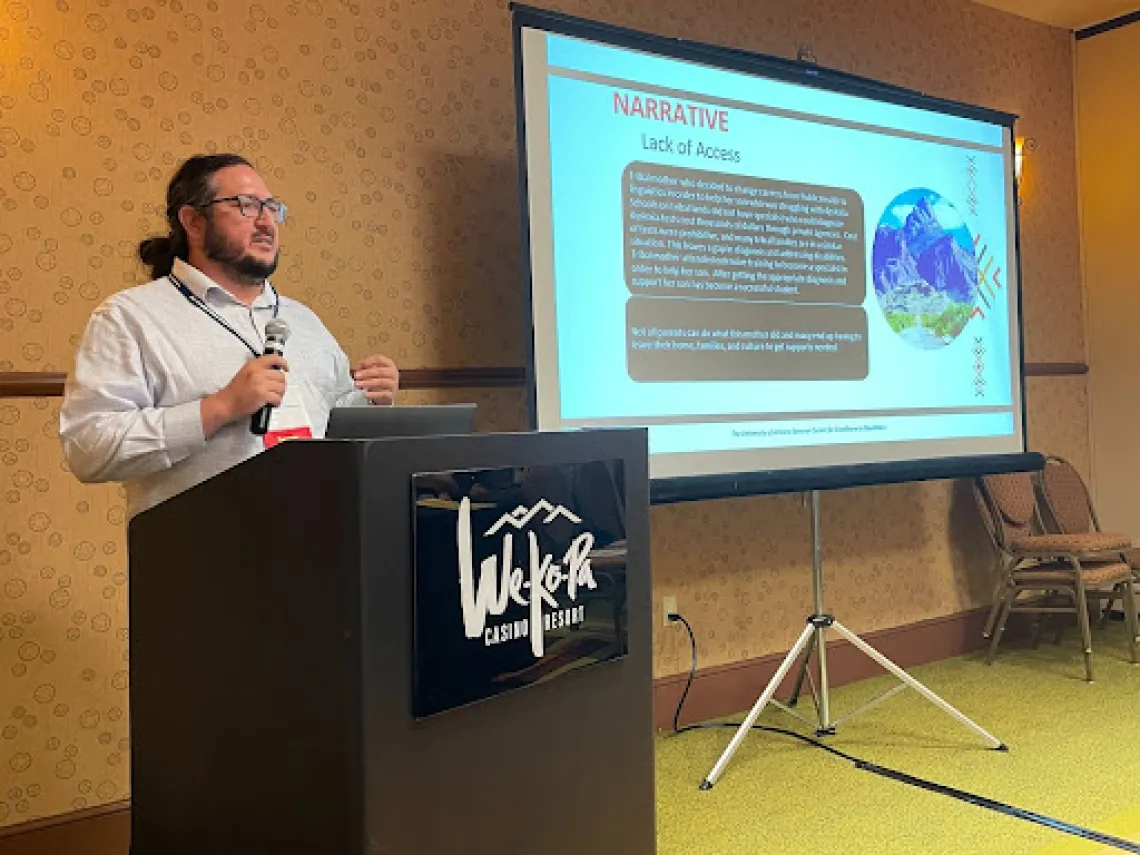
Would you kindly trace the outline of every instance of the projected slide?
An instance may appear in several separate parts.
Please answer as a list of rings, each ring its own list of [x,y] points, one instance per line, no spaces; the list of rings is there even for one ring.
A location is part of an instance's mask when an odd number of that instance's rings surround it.
[[[654,477],[1022,451],[1017,295],[1006,283],[1016,282],[1009,128],[1003,125],[536,31],[524,31],[523,48],[537,411],[541,429],[623,425],[649,425]]]

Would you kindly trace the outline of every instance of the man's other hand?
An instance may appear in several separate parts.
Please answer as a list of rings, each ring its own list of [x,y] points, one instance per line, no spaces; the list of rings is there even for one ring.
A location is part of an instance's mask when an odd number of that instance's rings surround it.
[[[392,404],[399,387],[399,372],[395,363],[388,357],[381,355],[372,355],[361,360],[351,372],[357,388],[364,392],[371,404]]]

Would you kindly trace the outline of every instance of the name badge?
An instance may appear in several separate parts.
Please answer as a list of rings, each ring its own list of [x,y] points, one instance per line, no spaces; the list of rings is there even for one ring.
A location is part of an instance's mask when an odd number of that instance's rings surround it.
[[[306,411],[300,391],[294,384],[288,383],[280,406],[272,409],[268,429],[263,438],[264,448],[270,448],[284,440],[313,438],[311,422]]]

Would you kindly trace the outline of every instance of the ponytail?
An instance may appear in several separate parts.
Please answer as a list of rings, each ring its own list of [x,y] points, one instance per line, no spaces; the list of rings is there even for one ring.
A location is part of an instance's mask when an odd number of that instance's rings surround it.
[[[170,274],[176,257],[185,258],[185,250],[180,254],[177,250],[175,241],[171,236],[148,238],[140,243],[138,249],[138,255],[140,259],[150,270],[152,279],[162,278]]]

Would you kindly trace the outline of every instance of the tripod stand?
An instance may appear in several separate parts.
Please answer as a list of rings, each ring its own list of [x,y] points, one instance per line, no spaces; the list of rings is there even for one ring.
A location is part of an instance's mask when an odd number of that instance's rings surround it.
[[[846,628],[830,614],[825,612],[823,603],[822,556],[818,490],[810,493],[813,558],[814,611],[797,640],[756,702],[724,752],[700,786],[703,791],[712,788],[766,706],[772,704],[811,726],[815,724],[774,699],[775,692],[800,655],[806,653],[790,704],[796,704],[805,676],[809,676],[809,659],[814,651],[818,659],[820,680],[818,690],[814,692],[818,719],[817,736],[833,735],[837,726],[909,687],[986,740],[994,750],[1007,751],[1005,745]],[[832,721],[830,712],[825,635],[828,629],[833,630],[857,649],[896,677],[901,683],[837,721]]]

